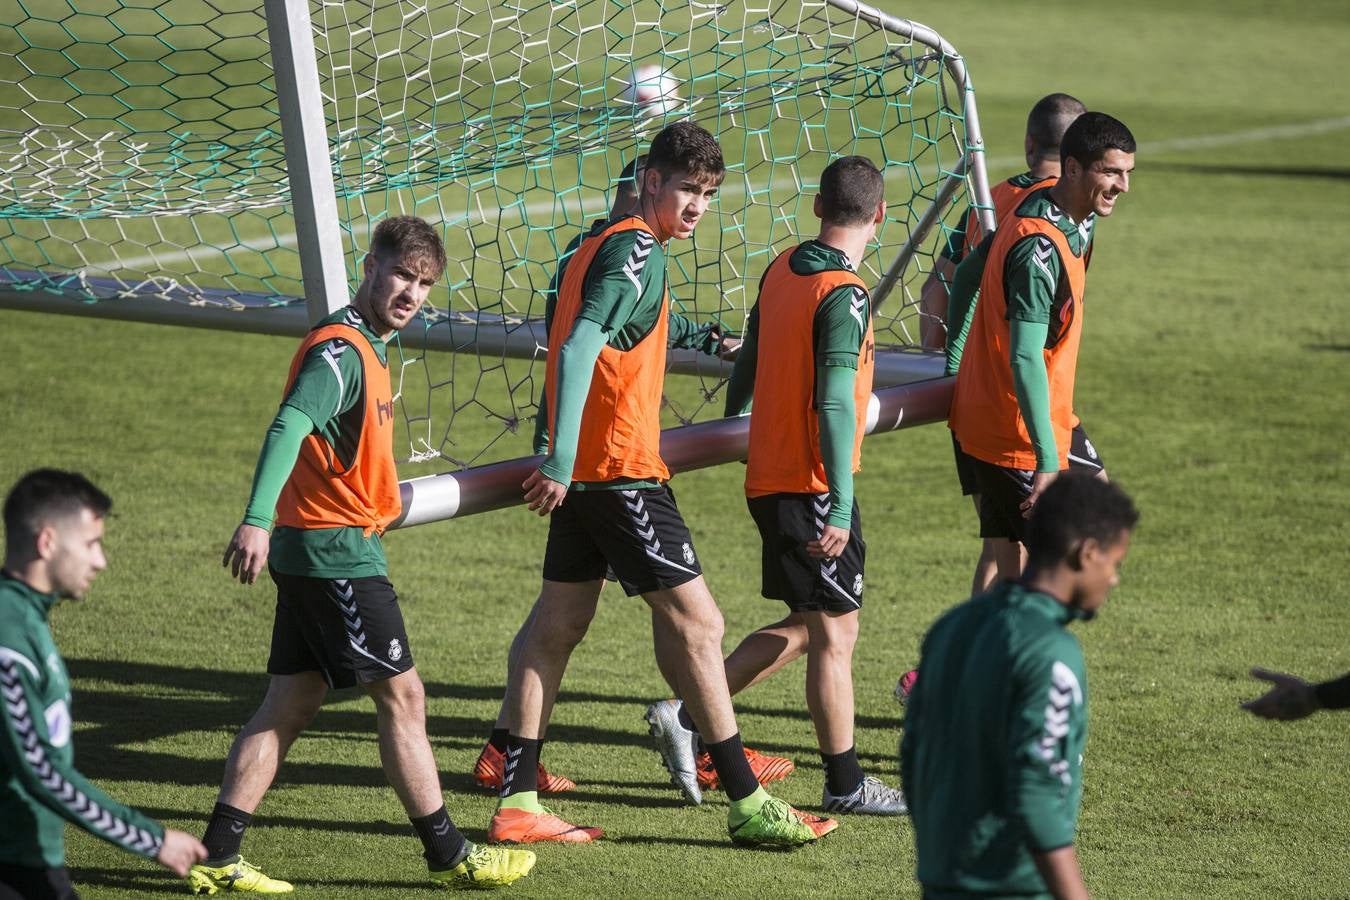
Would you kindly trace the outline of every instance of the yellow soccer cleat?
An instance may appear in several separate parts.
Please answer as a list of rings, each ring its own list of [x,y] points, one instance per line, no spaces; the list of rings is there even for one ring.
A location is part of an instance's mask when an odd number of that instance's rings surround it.
[[[218,866],[199,864],[193,866],[188,873],[188,883],[192,893],[200,895],[212,895],[223,892],[247,892],[265,894],[279,894],[293,892],[293,887],[290,883],[268,877],[256,867],[238,856],[234,861]]]
[[[536,856],[532,851],[490,846],[470,845],[469,853],[460,863],[450,869],[430,872],[431,879],[439,885],[449,887],[493,888],[507,885],[529,874],[536,861]]]

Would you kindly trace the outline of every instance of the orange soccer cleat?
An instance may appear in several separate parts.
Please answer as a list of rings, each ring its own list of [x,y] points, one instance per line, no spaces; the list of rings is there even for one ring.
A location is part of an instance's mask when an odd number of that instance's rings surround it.
[[[485,746],[474,767],[473,777],[480,786],[494,791],[501,790],[504,766],[504,754],[497,750],[490,743]],[[565,777],[551,774],[539,763],[537,770],[539,792],[552,794],[569,791],[575,788],[575,782]]]
[[[507,843],[516,844],[546,842],[576,843],[593,841],[604,833],[600,828],[572,825],[546,809],[541,812],[531,812],[527,810],[511,808],[499,808],[492,818],[488,832],[488,840],[493,843]]]
[[[794,771],[795,765],[791,759],[767,755],[747,747],[745,751],[746,758],[757,780],[762,786],[785,778]],[[706,751],[697,756],[697,777],[700,788],[704,790],[712,790],[720,787],[720,780],[714,767],[710,756]]]

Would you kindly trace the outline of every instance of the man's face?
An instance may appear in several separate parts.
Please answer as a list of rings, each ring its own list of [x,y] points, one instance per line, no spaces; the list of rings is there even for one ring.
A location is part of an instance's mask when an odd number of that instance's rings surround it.
[[[1074,604],[1077,608],[1094,613],[1102,607],[1110,591],[1118,584],[1120,566],[1128,552],[1131,534],[1126,530],[1114,543],[1103,545],[1092,539],[1085,541],[1080,552],[1081,567],[1074,599]]]
[[[646,174],[644,202],[644,210],[649,216],[648,224],[662,242],[670,238],[683,239],[689,238],[717,192],[720,182],[708,176],[696,177],[684,172],[673,172],[663,178],[660,172],[649,170]]]
[[[423,305],[436,279],[421,260],[393,256],[377,257],[373,254],[368,254],[363,265],[367,290],[367,308],[361,311],[366,315],[373,329],[382,335],[401,330],[408,325]]]
[[[96,575],[107,566],[102,543],[104,532],[104,519],[95,515],[90,509],[84,507],[78,515],[66,517],[43,527],[38,541],[44,552],[52,591],[65,599],[80,599],[86,594]]]
[[[1135,165],[1135,155],[1116,149],[1109,149],[1101,159],[1080,170],[1080,185],[1087,197],[1090,211],[1101,217],[1109,216],[1113,211],[1118,196],[1129,191],[1129,176]]]

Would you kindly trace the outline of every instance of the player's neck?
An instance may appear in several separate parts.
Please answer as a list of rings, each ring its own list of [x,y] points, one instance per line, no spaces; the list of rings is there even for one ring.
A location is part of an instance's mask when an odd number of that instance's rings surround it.
[[[632,213],[644,221],[655,237],[657,242],[663,246],[667,244],[672,236],[660,223],[653,204],[649,203],[649,195],[644,193],[638,206]]]
[[[865,226],[860,228],[829,225],[823,223],[817,238],[818,242],[838,251],[846,256],[855,270],[861,263],[872,234],[871,227]]]
[[[34,591],[41,594],[53,594],[53,588],[45,567],[40,559],[23,560],[7,557],[4,562],[3,569],[4,574],[13,579],[22,583]]]
[[[1076,224],[1082,224],[1091,212],[1091,205],[1090,198],[1086,195],[1080,196],[1080,192],[1075,190],[1071,184],[1062,179],[1049,189],[1051,199],[1059,209],[1065,213]]]
[[[1061,163],[1058,157],[1050,158],[1034,157],[1028,159],[1028,172],[1030,176],[1038,181],[1053,177],[1058,177],[1061,173]]]
[[[1071,606],[1075,590],[1073,571],[1066,566],[1060,565],[1049,569],[1036,567],[1029,564],[1019,580],[1026,589],[1048,595],[1064,606]]]

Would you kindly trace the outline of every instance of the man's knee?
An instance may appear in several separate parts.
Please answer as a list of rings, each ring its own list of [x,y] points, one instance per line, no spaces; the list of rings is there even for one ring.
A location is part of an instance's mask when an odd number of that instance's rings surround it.
[[[564,583],[546,581],[544,588],[531,613],[527,641],[557,651],[569,652],[584,638],[595,615],[599,592],[603,582]]]
[[[327,693],[327,684],[319,672],[306,672],[293,675],[272,675],[263,703],[253,718],[269,729],[295,736],[304,730],[312,721],[317,714]]]
[[[380,714],[396,721],[414,720],[425,721],[425,689],[415,668],[390,678],[367,683],[364,687],[375,703]]]
[[[659,621],[672,636],[689,646],[716,644],[719,648],[724,637],[725,625],[721,612],[712,596],[704,584],[701,577],[676,588],[658,591],[643,596],[653,610],[654,623]]]
[[[859,633],[859,613],[855,610],[846,613],[828,612],[808,612],[809,652],[819,655],[851,655]]]

